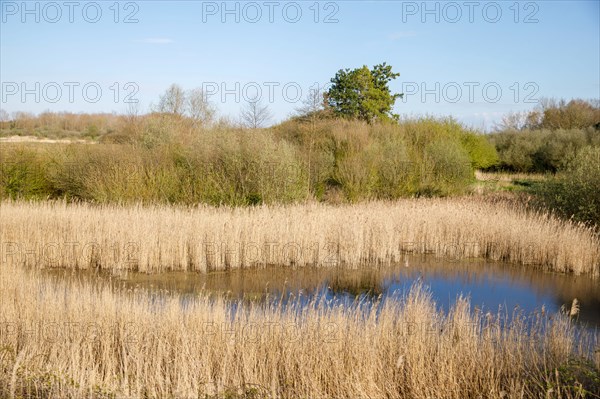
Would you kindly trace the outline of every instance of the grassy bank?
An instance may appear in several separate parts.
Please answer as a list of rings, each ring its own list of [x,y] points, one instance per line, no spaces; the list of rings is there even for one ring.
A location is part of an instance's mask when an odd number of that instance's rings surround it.
[[[429,294],[418,286],[413,288],[404,301],[384,303],[378,312],[357,305],[349,308],[318,303],[299,309],[241,303],[234,314],[222,299],[202,297],[184,303],[174,294],[160,299],[141,290],[125,292],[112,290],[108,285],[56,282],[3,264],[0,283],[1,329],[0,340],[0,397],[89,398],[352,398],[469,398],[474,397],[575,398],[598,388],[598,361],[589,357],[594,344],[589,335],[576,342],[573,326],[566,315],[518,315],[510,322],[505,316],[471,311],[469,301],[460,298],[447,314],[438,311]]]
[[[207,271],[274,265],[334,267],[355,267],[362,264],[399,262],[404,253],[433,253],[450,261],[471,258],[483,258],[506,261],[530,267],[553,271],[589,275],[597,278],[600,274],[600,241],[591,229],[547,215],[525,210],[511,203],[486,201],[478,196],[452,199],[416,199],[337,206],[318,204],[232,208],[203,207],[185,208],[158,206],[98,206],[57,202],[28,203],[11,201],[1,203],[0,238],[3,262],[39,267],[89,268],[136,270],[151,273],[168,270]]]

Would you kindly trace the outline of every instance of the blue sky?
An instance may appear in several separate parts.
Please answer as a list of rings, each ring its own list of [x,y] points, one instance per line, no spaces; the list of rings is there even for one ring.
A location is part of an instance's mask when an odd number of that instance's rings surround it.
[[[145,113],[172,82],[186,89],[204,87],[221,115],[236,118],[245,99],[255,96],[257,86],[273,115],[272,123],[284,119],[300,105],[299,98],[317,84],[325,85],[338,69],[388,62],[400,76],[391,86],[397,92],[405,92],[405,99],[398,100],[394,111],[406,115],[450,115],[472,126],[489,129],[506,112],[531,109],[539,98],[600,98],[600,10],[598,1],[413,2],[409,1],[279,1],[233,2],[179,1],[17,2],[1,0],[0,4],[1,22],[0,78],[2,82],[1,107],[8,112],[23,111],[123,112],[127,109],[126,96],[139,102],[139,109]]]

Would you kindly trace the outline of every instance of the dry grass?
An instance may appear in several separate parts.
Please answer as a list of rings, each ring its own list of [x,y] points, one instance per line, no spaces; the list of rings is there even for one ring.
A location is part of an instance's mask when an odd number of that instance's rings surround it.
[[[10,136],[8,137],[0,137],[0,143],[29,143],[50,144],[54,144],[58,143],[63,144],[78,143],[82,144],[91,143],[96,143],[90,140],[78,139],[58,139],[42,138],[34,136]]]
[[[11,398],[269,398],[493,398],[578,397],[572,381],[565,387],[565,382],[571,375],[565,365],[589,352],[592,340],[576,341],[573,328],[568,316],[560,314],[550,319],[537,315],[530,319],[520,316],[509,322],[502,316],[472,311],[467,300],[460,298],[447,315],[439,312],[427,291],[417,285],[402,302],[386,302],[379,310],[314,303],[302,308],[280,308],[275,305],[241,304],[235,314],[223,299],[200,296],[191,302],[184,302],[177,296],[158,297],[143,291],[118,291],[105,284],[70,283],[44,279],[35,272],[3,265],[0,294],[2,333],[0,337],[0,396]],[[586,368],[594,370],[588,359]]]
[[[474,172],[476,179],[480,181],[505,182],[512,182],[516,180],[520,180],[541,181],[547,179],[548,175],[543,174],[539,173],[519,173],[497,172],[485,172],[478,170]]]
[[[511,262],[552,271],[600,276],[600,246],[598,237],[584,227],[559,220],[550,216],[525,211],[503,203],[488,203],[476,198],[457,199],[426,199],[377,202],[343,206],[331,206],[316,204],[289,206],[265,206],[249,208],[202,208],[94,206],[86,204],[2,202],[1,206],[0,235],[2,263],[15,263],[38,267],[97,268],[117,270],[134,270],[151,273],[169,270],[206,271],[273,265],[336,267],[356,267],[362,264],[399,262],[404,253],[434,253],[452,260],[477,257]]]

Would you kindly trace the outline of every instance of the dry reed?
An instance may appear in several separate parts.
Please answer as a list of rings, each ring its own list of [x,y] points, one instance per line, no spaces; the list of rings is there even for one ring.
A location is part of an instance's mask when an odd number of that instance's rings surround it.
[[[476,179],[480,181],[505,182],[512,182],[516,180],[542,181],[548,178],[548,175],[543,174],[539,173],[529,173],[495,172],[484,172],[480,170],[476,170],[475,175]]]
[[[274,265],[285,265],[353,268],[363,264],[400,262],[405,253],[434,253],[450,261],[471,258],[482,258],[506,261],[551,271],[590,275],[597,278],[600,274],[600,246],[598,237],[590,230],[580,225],[559,220],[551,216],[527,211],[501,203],[491,204],[476,198],[456,199],[411,199],[392,202],[375,202],[342,206],[314,204],[287,206],[265,206],[246,208],[207,207],[185,208],[158,206],[95,206],[86,204],[2,202],[1,206],[0,235],[2,264],[14,263],[37,267],[98,268],[114,270],[134,270],[150,273],[172,270],[206,271]]]
[[[413,287],[403,301],[384,302],[377,310],[356,304],[353,308],[319,302],[305,307],[281,308],[274,304],[238,304],[237,313],[222,299],[202,296],[186,302],[176,295],[157,296],[144,291],[119,291],[106,284],[49,280],[23,268],[3,265],[0,286],[1,329],[0,340],[0,396],[11,398],[280,398],[494,398],[578,397],[575,390],[564,384],[563,366],[589,352],[592,340],[577,341],[569,316],[560,314],[552,318],[519,316],[510,321],[503,316],[472,311],[468,300],[459,298],[447,315],[438,311],[427,290],[419,286]]]

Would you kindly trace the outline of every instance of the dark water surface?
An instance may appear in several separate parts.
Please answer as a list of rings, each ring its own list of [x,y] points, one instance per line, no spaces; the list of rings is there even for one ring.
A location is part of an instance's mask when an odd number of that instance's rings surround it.
[[[351,302],[358,298],[364,301],[373,301],[380,297],[384,300],[396,300],[406,293],[415,282],[419,281],[429,288],[439,308],[448,309],[459,295],[470,297],[472,306],[493,312],[500,310],[512,313],[516,308],[527,313],[544,309],[551,314],[564,306],[569,309],[574,298],[580,302],[580,312],[577,318],[578,322],[592,329],[600,329],[600,281],[584,276],[565,275],[534,270],[530,266],[514,265],[478,260],[455,262],[428,256],[411,256],[402,264],[391,266],[362,266],[356,269],[338,268],[313,268],[273,267],[208,273],[170,272],[152,275],[133,273],[115,275],[86,271],[70,271],[62,269],[50,269],[43,272],[59,279],[95,279],[108,280],[125,288],[142,288],[158,292],[177,292],[185,298],[200,293],[223,294],[233,299],[260,301],[269,298],[279,298],[284,301],[300,297],[307,302],[316,297]]]

